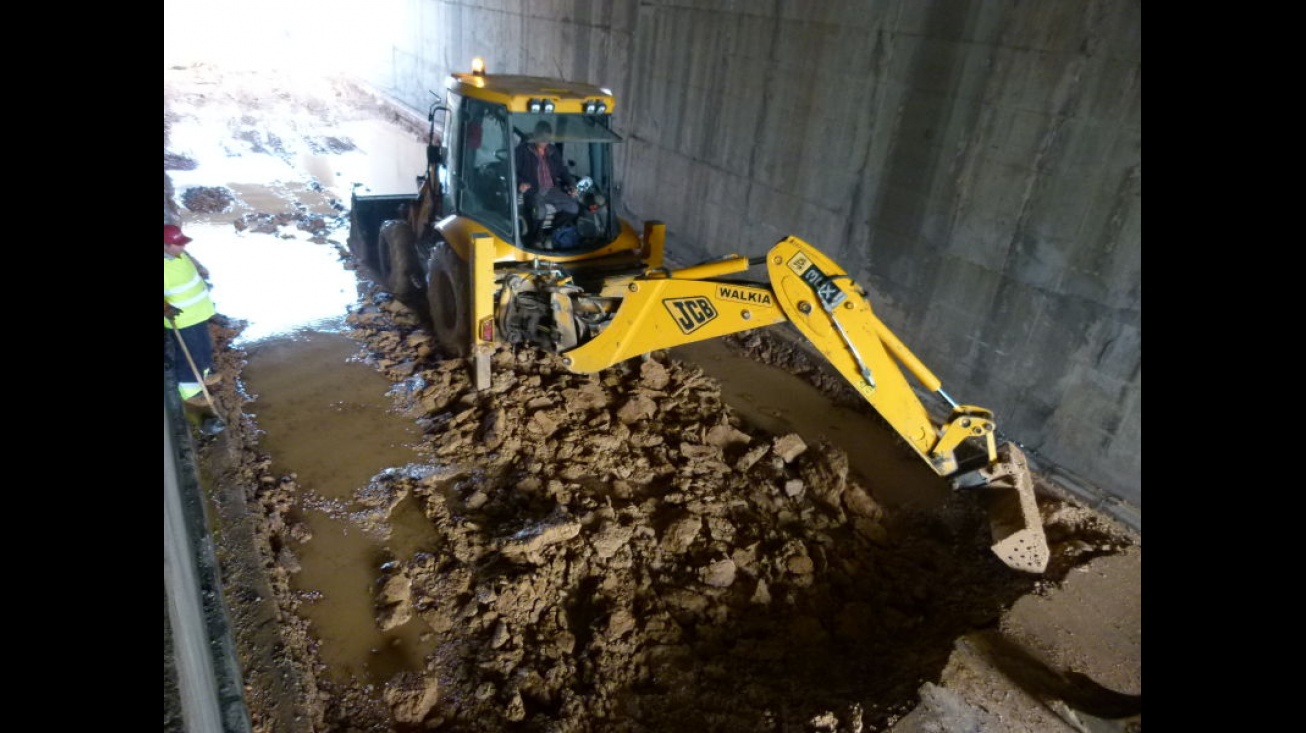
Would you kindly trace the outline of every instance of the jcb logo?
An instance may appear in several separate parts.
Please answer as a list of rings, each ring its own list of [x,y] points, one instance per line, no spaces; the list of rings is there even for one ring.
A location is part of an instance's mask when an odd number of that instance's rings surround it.
[[[686,334],[692,333],[716,317],[718,313],[707,298],[699,297],[668,299],[663,301],[665,306],[682,332]]]

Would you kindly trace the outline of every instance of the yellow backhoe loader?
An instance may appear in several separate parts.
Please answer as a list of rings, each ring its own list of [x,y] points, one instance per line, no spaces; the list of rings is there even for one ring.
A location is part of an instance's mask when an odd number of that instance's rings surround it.
[[[762,257],[733,256],[677,270],[664,268],[665,224],[648,220],[639,231],[617,214],[620,190],[612,176],[612,147],[622,139],[610,128],[617,101],[611,91],[588,84],[532,76],[487,74],[478,58],[470,73],[454,73],[447,81],[447,96],[430,107],[426,170],[414,195],[353,195],[349,249],[395,297],[428,311],[435,337],[446,357],[467,359],[479,389],[490,386],[489,356],[496,341],[534,346],[561,355],[569,370],[591,373],[649,352],[774,324],[792,323],[933,469],[956,487],[986,492],[995,554],[1011,568],[1032,573],[1045,572],[1049,553],[1027,461],[1017,445],[997,442],[993,413],[980,407],[957,404],[941,387],[940,381],[875,315],[865,293],[837,264],[798,237],[783,238]],[[527,181],[541,173],[519,170],[519,149],[531,153],[538,146],[566,164],[550,196],[535,195]],[[933,419],[907,377],[945,401],[951,415],[941,421]],[[765,270],[767,281],[748,280],[752,269]]]

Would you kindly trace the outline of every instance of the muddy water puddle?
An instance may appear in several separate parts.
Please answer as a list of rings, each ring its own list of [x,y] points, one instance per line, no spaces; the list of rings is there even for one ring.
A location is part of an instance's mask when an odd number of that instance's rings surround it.
[[[378,574],[389,559],[435,549],[425,517],[411,499],[404,498],[388,513],[384,534],[367,529],[377,524],[354,522],[357,493],[391,473],[432,471],[418,451],[420,435],[414,422],[395,413],[388,380],[357,358],[359,345],[345,334],[316,332],[263,341],[247,348],[248,362],[241,379],[253,400],[244,407],[260,428],[260,448],[272,458],[274,475],[291,476],[299,488],[299,510],[293,518],[307,525],[312,539],[290,548],[300,569],[292,578],[292,587],[305,602],[300,608],[320,642],[322,661],[339,681],[355,678],[379,683],[401,671],[423,669],[425,656],[434,650],[426,643],[420,622],[412,622],[382,633],[376,624],[374,602]]]

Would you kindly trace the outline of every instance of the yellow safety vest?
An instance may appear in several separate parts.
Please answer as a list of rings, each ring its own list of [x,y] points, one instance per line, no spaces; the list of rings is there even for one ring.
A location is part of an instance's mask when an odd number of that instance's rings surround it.
[[[170,259],[165,255],[164,270],[164,300],[181,311],[175,318],[176,327],[180,329],[202,322],[212,317],[216,312],[216,308],[210,297],[207,283],[201,278],[193,260],[183,251],[178,257]],[[165,317],[165,328],[172,327]]]

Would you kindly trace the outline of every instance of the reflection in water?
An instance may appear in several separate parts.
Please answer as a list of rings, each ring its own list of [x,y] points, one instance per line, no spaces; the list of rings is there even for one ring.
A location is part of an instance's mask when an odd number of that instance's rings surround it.
[[[198,225],[185,230],[197,241],[188,246],[210,271],[213,284],[213,298],[221,314],[248,323],[234,345],[240,347],[272,337],[289,335],[300,331],[339,332],[344,330],[344,316],[348,307],[357,301],[358,282],[354,273],[342,267],[334,247],[309,242],[236,232],[230,226]],[[227,279],[227,273],[239,273],[237,278]]]
[[[168,130],[170,152],[195,164],[193,168],[167,170],[178,200],[184,201],[190,188],[223,188],[233,197],[226,210],[213,212],[183,210],[178,223],[194,241],[187,248],[211,271],[214,299],[221,314],[248,323],[235,346],[305,330],[339,330],[338,320],[358,300],[356,274],[340,265],[348,233],[347,207],[355,190],[362,194],[392,194],[416,192],[416,175],[425,171],[425,145],[413,134],[378,120],[341,121],[328,137],[308,134],[316,126],[300,119],[307,113],[288,110],[267,128],[251,126],[240,112],[216,103],[188,108],[174,101],[176,119]],[[234,226],[239,220],[259,214],[262,223],[275,214],[293,214],[293,220],[268,232]],[[328,232],[325,242],[299,227],[299,219],[317,219]],[[276,138],[281,155],[269,155],[257,142]]]

